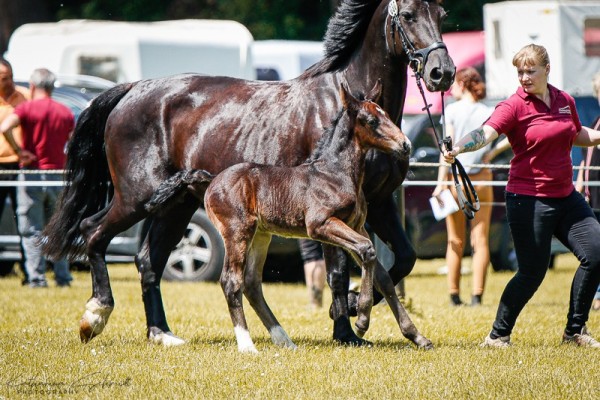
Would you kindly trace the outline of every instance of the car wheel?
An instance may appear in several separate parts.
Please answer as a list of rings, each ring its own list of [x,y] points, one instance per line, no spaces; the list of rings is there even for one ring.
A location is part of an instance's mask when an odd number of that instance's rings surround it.
[[[164,280],[193,281],[217,281],[220,276],[225,252],[222,240],[219,233],[210,221],[203,210],[199,210],[192,218],[186,230],[182,239],[173,251],[169,257],[163,276]]]
[[[0,277],[4,277],[9,275],[12,273],[15,262],[11,261],[4,261],[0,262]]]

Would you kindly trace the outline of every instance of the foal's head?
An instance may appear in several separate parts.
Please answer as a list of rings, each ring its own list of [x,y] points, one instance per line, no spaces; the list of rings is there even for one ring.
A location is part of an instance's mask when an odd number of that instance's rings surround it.
[[[340,95],[344,109],[351,115],[356,115],[354,129],[354,133],[361,146],[365,148],[374,148],[383,152],[390,153],[403,157],[407,157],[410,153],[411,147],[410,141],[404,134],[395,124],[388,115],[376,102],[380,96],[382,87],[381,80],[378,80],[373,88],[363,101],[356,99],[350,92],[344,83],[341,86]]]

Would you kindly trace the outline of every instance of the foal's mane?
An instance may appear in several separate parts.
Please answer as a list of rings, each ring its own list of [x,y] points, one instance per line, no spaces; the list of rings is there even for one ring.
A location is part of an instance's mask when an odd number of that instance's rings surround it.
[[[303,73],[301,77],[313,77],[325,73],[340,69],[349,59],[353,52],[363,39],[365,35],[374,12],[382,1],[354,0],[343,0],[334,15],[329,21],[327,30],[324,39],[324,58]]]

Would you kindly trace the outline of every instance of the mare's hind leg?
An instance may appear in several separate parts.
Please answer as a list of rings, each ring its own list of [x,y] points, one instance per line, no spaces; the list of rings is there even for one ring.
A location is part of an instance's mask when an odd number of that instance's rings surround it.
[[[252,241],[251,247],[248,252],[247,260],[244,275],[244,294],[264,325],[270,334],[273,343],[281,347],[286,347],[292,349],[298,348],[291,340],[274,315],[266,302],[262,289],[262,280],[263,268],[271,238],[271,234],[261,233],[257,232]]]
[[[142,296],[145,309],[147,325],[147,337],[151,342],[168,346],[184,345],[184,340],[174,335],[168,325],[162,299],[160,283],[169,255],[181,238],[192,216],[199,206],[199,201],[187,195],[184,202],[173,207],[163,214],[153,215],[149,230],[135,259],[139,274],[142,288]]]
[[[114,301],[105,260],[106,249],[111,240],[119,233],[126,230],[142,217],[133,212],[127,212],[114,197],[111,202],[106,208],[82,221],[80,225],[80,229],[86,243],[86,251],[90,263],[92,279],[92,296],[86,304],[86,309],[80,321],[80,337],[82,342],[87,342],[103,331],[114,308]]]

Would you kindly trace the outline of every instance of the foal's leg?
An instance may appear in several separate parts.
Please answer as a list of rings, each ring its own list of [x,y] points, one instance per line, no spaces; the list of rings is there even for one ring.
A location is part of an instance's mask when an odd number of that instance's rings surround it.
[[[373,245],[369,238],[368,234],[363,227],[360,231],[361,235],[368,241],[372,249],[371,253],[367,255],[367,259],[362,258],[355,261],[362,263],[361,264],[362,268],[361,279],[360,293],[357,306],[357,319],[355,323],[357,330],[357,335],[362,338],[368,329],[370,321],[370,315],[373,304],[373,295],[374,273],[375,265],[377,261]]]
[[[150,228],[135,259],[140,278],[142,289],[142,296],[146,315],[147,327],[147,337],[151,342],[168,346],[182,345],[186,342],[173,334],[168,326],[161,294],[160,283],[169,255],[181,238],[192,216],[200,203],[196,200],[189,197],[183,203],[171,208],[164,214],[152,216]]]
[[[369,203],[367,218],[369,225],[384,243],[389,243],[395,256],[394,264],[388,272],[377,262],[375,274],[375,286],[378,292],[374,293],[374,301],[378,302],[383,296],[391,309],[400,327],[402,334],[420,348],[428,349],[433,348],[431,341],[420,334],[397,297],[395,290],[395,285],[412,271],[416,258],[416,254],[401,225],[393,198],[381,204]]]
[[[221,286],[227,302],[230,315],[233,325],[239,352],[254,353],[258,353],[250,335],[243,307],[244,277],[244,270],[247,258],[248,248],[255,228],[247,229],[247,225],[233,222],[232,219],[226,220],[227,224],[225,225],[219,221],[215,220],[215,216],[209,212],[209,216],[223,237],[225,248],[225,255],[224,264],[220,280]]]
[[[115,196],[107,207],[99,212],[83,220],[80,225],[80,229],[86,244],[86,252],[90,263],[92,279],[92,296],[86,304],[86,309],[80,321],[80,337],[82,342],[88,342],[103,331],[114,308],[114,301],[105,260],[106,249],[111,240],[119,233],[125,230],[141,219],[141,215],[135,213],[120,203],[119,199]]]
[[[253,239],[251,247],[248,252],[246,267],[244,274],[244,294],[264,325],[270,334],[273,343],[281,347],[286,347],[292,349],[298,348],[291,340],[274,315],[265,300],[262,289],[262,280],[263,268],[271,239],[271,234],[257,232]]]
[[[375,271],[375,288],[381,293],[385,293],[385,299],[391,310],[400,328],[403,335],[417,345],[417,347],[425,349],[432,349],[433,345],[432,342],[421,334],[413,323],[408,314],[396,295],[394,286],[385,268],[378,262],[376,262]]]

